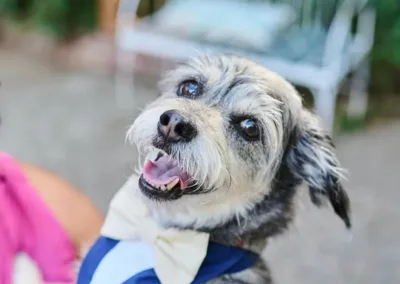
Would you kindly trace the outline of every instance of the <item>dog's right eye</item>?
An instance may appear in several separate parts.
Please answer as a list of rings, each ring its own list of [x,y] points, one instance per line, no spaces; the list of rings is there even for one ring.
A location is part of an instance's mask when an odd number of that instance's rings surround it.
[[[201,84],[194,80],[188,80],[183,82],[179,85],[177,92],[177,95],[180,96],[188,98],[194,98],[201,94]]]
[[[256,119],[240,116],[234,116],[230,119],[233,125],[236,130],[245,140],[250,141],[256,141],[260,139],[261,134],[261,130]]]
[[[248,138],[245,140],[256,140],[258,139],[260,135],[260,131],[258,126],[255,120],[250,119],[246,119],[242,121],[241,121],[238,127],[242,133],[242,136],[244,136],[244,138]]]

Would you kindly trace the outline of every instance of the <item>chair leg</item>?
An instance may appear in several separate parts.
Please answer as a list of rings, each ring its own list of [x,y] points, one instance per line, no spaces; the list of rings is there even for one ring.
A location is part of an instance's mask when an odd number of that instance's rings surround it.
[[[369,59],[365,59],[359,66],[351,79],[350,86],[350,92],[348,105],[347,110],[347,117],[353,118],[364,119],[367,111],[368,103],[368,86],[370,74],[369,65]]]
[[[314,109],[316,113],[322,120],[323,125],[328,132],[332,134],[333,130],[335,113],[337,90],[334,86],[330,88],[324,88],[318,89],[313,91],[314,99]]]

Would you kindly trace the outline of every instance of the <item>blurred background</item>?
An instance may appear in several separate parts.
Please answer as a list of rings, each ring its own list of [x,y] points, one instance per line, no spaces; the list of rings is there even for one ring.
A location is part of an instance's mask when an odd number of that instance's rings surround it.
[[[316,111],[333,135],[340,160],[348,172],[345,184],[353,203],[354,228],[351,237],[331,211],[313,208],[305,195],[300,206],[299,220],[288,234],[271,242],[266,252],[277,283],[400,283],[400,230],[398,226],[400,193],[397,176],[400,170],[400,1],[393,0],[171,0],[0,0],[0,109],[2,120],[0,131],[0,149],[13,155],[20,160],[30,162],[59,174],[81,190],[105,213],[110,198],[130,174],[137,160],[135,149],[125,143],[125,132],[142,107],[157,96],[156,83],[162,71],[172,67],[175,62],[203,52],[231,52],[248,57],[277,72],[294,84],[303,96],[305,104]]]

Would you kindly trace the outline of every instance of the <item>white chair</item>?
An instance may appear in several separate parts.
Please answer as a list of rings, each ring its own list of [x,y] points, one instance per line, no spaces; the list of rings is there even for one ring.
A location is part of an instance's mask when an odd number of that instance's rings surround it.
[[[300,16],[289,30],[284,40],[277,40],[269,52],[261,53],[225,45],[215,44],[190,38],[175,37],[170,34],[157,32],[157,25],[144,29],[140,25],[127,27],[117,21],[128,13],[135,14],[140,0],[121,0],[117,16],[116,35],[116,44],[120,50],[149,55],[175,60],[183,60],[203,52],[233,53],[247,57],[260,63],[283,76],[295,85],[303,86],[310,89],[314,98],[315,111],[322,118],[327,130],[333,130],[337,94],[342,83],[349,73],[353,72],[350,85],[350,97],[347,111],[349,116],[362,118],[365,114],[367,106],[367,87],[369,79],[369,55],[373,45],[375,20],[374,1],[362,0],[279,0],[271,2],[285,3],[293,6]],[[314,28],[319,25],[324,27],[312,43],[308,39]],[[296,39],[309,44],[301,53],[296,47]],[[326,18],[323,14],[323,8],[330,9],[331,16]],[[357,23],[357,28],[352,32],[352,23],[355,18]],[[333,5],[326,8],[328,2]],[[248,6],[253,4],[248,0]]]

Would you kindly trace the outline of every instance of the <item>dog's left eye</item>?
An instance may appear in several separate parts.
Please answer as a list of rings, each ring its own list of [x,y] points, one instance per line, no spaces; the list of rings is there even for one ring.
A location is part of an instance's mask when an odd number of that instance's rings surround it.
[[[246,119],[241,121],[239,122],[241,123],[237,124],[237,128],[241,133],[243,137],[247,140],[255,140],[259,139],[260,135],[260,131],[259,127],[257,123],[254,119]]]
[[[188,80],[183,82],[179,85],[177,92],[177,95],[180,96],[188,98],[194,98],[200,95],[201,89],[201,84],[194,80]]]

